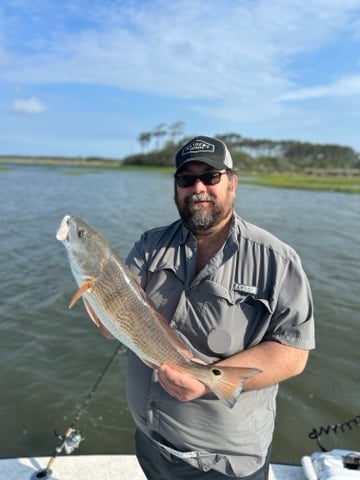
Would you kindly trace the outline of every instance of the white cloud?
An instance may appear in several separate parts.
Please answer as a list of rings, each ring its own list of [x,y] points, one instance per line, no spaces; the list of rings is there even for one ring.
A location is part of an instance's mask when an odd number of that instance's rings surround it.
[[[13,113],[30,115],[34,115],[43,113],[46,109],[45,105],[41,101],[35,97],[33,97],[26,99],[18,99],[13,102],[10,109]]]
[[[168,121],[179,118],[180,105],[187,109],[182,118],[198,117],[202,124],[208,120],[219,132],[227,128],[255,132],[261,125],[265,132],[273,127],[275,134],[297,136],[300,123],[304,126],[304,136],[316,131],[314,125],[329,124],[328,111],[342,111],[345,119],[360,112],[358,43],[359,37],[360,0],[315,0],[308,2],[301,0],[222,0],[208,0],[205,7],[203,0],[154,0],[148,3],[137,0],[63,0],[61,10],[50,0],[34,0],[30,2],[17,2],[11,18],[3,16],[4,33],[0,35],[0,79],[9,89],[26,85],[45,86],[55,99],[59,91],[66,99],[60,109],[75,110],[93,87],[107,86],[142,94],[143,107],[140,115],[136,108],[123,114],[127,117],[134,115],[134,124],[146,124],[150,117],[164,117],[164,112],[152,107],[156,102],[169,105]],[[88,110],[101,94],[99,88],[87,102]],[[15,110],[24,112],[24,105],[17,105]],[[71,91],[75,84],[77,93],[73,97]],[[77,87],[86,85],[82,92]],[[51,103],[56,111],[56,100]],[[10,5],[12,0],[2,0]]]
[[[286,101],[299,101],[319,98],[330,97],[355,96],[360,96],[360,74],[342,76],[340,79],[328,85],[316,86],[296,90],[282,95],[281,100]]]
[[[14,49],[12,59],[0,73],[0,79],[21,83],[91,83],[180,98],[210,98],[219,99],[232,96],[233,99],[274,98],[289,90],[292,81],[287,70],[288,61],[296,55],[319,47],[344,29],[354,8],[360,5],[359,0],[345,0],[339,3],[326,0],[317,0],[313,2],[279,0],[250,2],[223,2],[209,1],[204,9],[203,1],[187,0],[172,2],[157,0],[150,3],[135,2],[92,3],[90,8],[83,10],[84,22],[75,31],[71,26],[71,19],[53,18],[51,33],[45,28],[35,30],[31,28],[33,50],[24,52]],[[73,2],[65,2],[68,12]]]

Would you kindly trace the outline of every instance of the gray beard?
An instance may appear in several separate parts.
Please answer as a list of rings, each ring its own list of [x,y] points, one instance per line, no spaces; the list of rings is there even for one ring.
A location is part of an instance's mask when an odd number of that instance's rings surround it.
[[[183,206],[180,206],[176,198],[174,198],[181,218],[186,227],[193,232],[204,231],[216,225],[225,216],[223,210],[216,206],[216,205],[210,197],[201,194],[199,195],[193,195],[185,199]],[[212,206],[212,210],[205,212],[196,209],[195,200],[208,200]]]
[[[181,217],[184,223],[190,230],[195,232],[198,231],[204,231],[212,227],[216,224],[216,216],[212,213],[204,214],[196,213],[192,213],[184,213]]]

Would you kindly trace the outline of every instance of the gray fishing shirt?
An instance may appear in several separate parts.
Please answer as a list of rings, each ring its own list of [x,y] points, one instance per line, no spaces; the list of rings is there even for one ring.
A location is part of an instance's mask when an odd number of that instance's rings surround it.
[[[127,264],[156,308],[184,342],[192,349],[194,356],[208,363],[213,363],[264,341],[272,341],[307,350],[314,348],[314,332],[313,309],[310,287],[298,256],[293,249],[266,231],[245,221],[234,213],[233,223],[223,247],[200,272],[196,275],[196,239],[179,220],[168,226],[156,228],[144,233],[128,255]],[[161,387],[153,370],[145,365],[135,354],[129,351],[127,367],[127,392],[129,408],[137,426],[161,448],[170,447],[192,465],[203,470],[214,469],[231,476],[250,475],[262,466],[272,440],[274,426],[277,385],[257,390],[243,392],[231,410],[211,393],[191,402],[181,402],[171,396]]]

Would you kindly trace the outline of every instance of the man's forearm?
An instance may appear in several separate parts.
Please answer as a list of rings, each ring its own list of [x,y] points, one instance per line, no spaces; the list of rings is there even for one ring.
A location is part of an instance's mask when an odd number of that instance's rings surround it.
[[[248,379],[244,382],[244,390],[249,390],[263,388],[278,383],[301,373],[306,365],[308,357],[308,351],[288,346],[272,341],[266,341],[232,356],[217,363],[219,365],[251,367],[260,369],[263,372]]]

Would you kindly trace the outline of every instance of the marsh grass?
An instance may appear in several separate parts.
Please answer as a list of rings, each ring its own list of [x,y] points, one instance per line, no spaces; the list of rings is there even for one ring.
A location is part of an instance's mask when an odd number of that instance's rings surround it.
[[[96,173],[101,173],[101,169],[97,168],[78,168],[74,169],[64,170],[63,173],[65,175],[74,176],[78,176],[85,175],[91,173],[91,174]]]
[[[254,175],[247,175],[242,178],[241,173],[239,176],[240,183],[249,183],[261,186],[264,186],[280,188],[292,188],[306,190],[315,190],[334,191],[346,193],[360,193],[360,177],[344,177],[300,175],[278,174]]]

